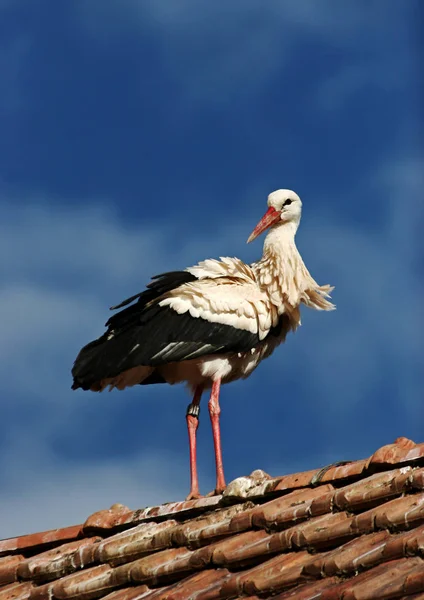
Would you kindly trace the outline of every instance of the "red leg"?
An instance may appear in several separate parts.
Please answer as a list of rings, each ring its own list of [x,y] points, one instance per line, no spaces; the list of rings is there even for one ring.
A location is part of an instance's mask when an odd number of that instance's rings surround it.
[[[195,390],[193,400],[187,409],[186,419],[188,431],[190,459],[190,473],[191,483],[190,492],[186,499],[187,500],[200,498],[198,479],[196,450],[197,444],[196,440],[197,434],[197,430],[199,422],[200,402],[203,390],[203,386],[197,386]]]
[[[215,493],[220,494],[226,488],[223,465],[221,445],[220,424],[219,416],[220,414],[219,395],[220,391],[221,380],[219,379],[213,382],[212,387],[211,394],[208,406],[212,427],[213,438],[215,451],[216,471],[216,484]]]

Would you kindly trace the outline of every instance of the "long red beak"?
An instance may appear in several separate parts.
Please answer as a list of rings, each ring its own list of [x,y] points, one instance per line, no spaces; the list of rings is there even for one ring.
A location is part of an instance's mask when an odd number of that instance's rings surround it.
[[[262,218],[257,225],[249,237],[246,243],[250,243],[252,241],[267,229],[276,223],[281,219],[281,213],[274,208],[270,207]]]

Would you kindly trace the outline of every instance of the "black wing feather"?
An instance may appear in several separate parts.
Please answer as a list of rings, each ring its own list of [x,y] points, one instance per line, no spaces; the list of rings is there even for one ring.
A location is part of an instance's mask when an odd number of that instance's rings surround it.
[[[115,310],[126,306],[138,298],[140,303],[144,305],[159,296],[185,283],[193,281],[197,279],[196,277],[187,271],[172,271],[153,276],[151,282],[146,287],[147,289],[139,293],[134,295],[115,306],[110,307],[110,310]]]

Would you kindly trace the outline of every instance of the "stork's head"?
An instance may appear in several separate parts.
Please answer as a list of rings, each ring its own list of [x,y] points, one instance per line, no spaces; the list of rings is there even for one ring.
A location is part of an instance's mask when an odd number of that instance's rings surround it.
[[[269,208],[257,225],[247,241],[248,243],[252,241],[264,231],[276,225],[288,224],[292,224],[296,230],[299,224],[301,216],[302,204],[300,198],[294,191],[286,189],[280,189],[269,194],[267,203]]]

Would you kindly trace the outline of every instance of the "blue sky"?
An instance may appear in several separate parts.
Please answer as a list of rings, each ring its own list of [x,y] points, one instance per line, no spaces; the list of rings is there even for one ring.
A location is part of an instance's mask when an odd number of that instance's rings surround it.
[[[0,339],[1,412],[0,431],[0,538],[81,522],[91,513],[119,501],[133,508],[184,498],[189,487],[185,410],[189,400],[184,387],[154,386],[98,395],[71,391],[70,367],[80,346],[102,333],[109,306],[143,289],[152,274],[187,266],[209,257],[238,256],[250,263],[260,255],[262,239],[247,247],[244,242],[266,208],[266,194],[280,186],[295,189],[303,199],[304,214],[296,242],[309,269],[318,282],[335,284],[336,313],[325,314],[303,311],[303,327],[247,380],[223,387],[221,416],[225,467],[228,480],[260,468],[275,475],[321,466],[336,460],[363,458],[400,435],[422,442],[423,327],[422,192],[424,186],[419,67],[418,1],[386,0],[228,0],[224,3],[194,0],[47,1],[0,1],[0,247],[2,335]],[[205,493],[215,485],[212,441],[205,401],[199,433],[200,486]]]

